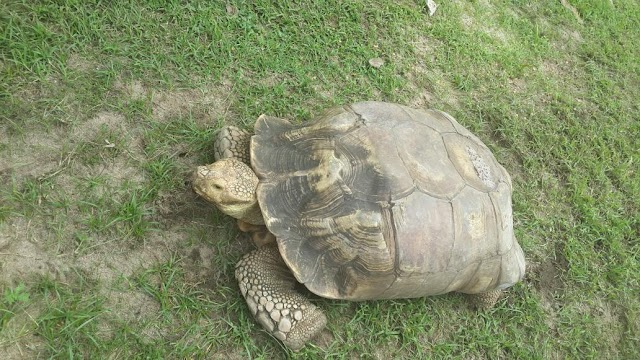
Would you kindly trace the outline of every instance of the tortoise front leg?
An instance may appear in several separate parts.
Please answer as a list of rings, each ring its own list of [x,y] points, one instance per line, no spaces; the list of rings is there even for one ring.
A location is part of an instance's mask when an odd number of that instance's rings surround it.
[[[275,236],[269,232],[265,225],[256,225],[248,223],[240,219],[238,219],[237,223],[240,231],[244,232],[248,232],[255,246],[258,247],[275,244],[276,240]]]
[[[259,324],[272,335],[294,351],[301,349],[305,344],[322,330],[326,324],[326,318],[322,311],[315,306],[306,298],[294,290],[296,281],[282,259],[276,246],[266,246],[251,252],[243,257],[236,266],[235,274],[241,291],[253,316]]]

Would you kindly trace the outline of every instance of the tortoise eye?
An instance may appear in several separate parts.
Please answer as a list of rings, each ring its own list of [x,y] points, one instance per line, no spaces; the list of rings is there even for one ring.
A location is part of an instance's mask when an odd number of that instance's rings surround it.
[[[214,184],[213,187],[218,190],[222,190],[223,188],[222,186],[218,184]]]

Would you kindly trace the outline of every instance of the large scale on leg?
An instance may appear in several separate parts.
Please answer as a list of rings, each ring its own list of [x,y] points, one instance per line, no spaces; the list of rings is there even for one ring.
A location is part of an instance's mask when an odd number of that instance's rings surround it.
[[[194,189],[229,214],[254,225],[264,225],[275,238],[277,244],[250,253],[238,263],[236,274],[248,305],[256,319],[264,328],[292,349],[298,349],[324,326],[325,318],[318,309],[293,290],[294,279],[319,296],[338,299],[362,300],[418,297],[454,292],[477,294],[476,299],[482,307],[493,305],[501,291],[523,278],[525,265],[523,253],[513,234],[510,177],[484,144],[447,114],[433,110],[418,110],[394,104],[367,102],[332,109],[305,125],[294,125],[284,120],[263,116],[258,119],[251,140],[233,140],[235,144],[250,144],[250,164],[233,157],[220,159],[207,167],[199,168],[194,179]],[[250,195],[241,200],[233,190],[235,181],[245,184],[257,184]],[[246,154],[246,149],[223,149],[217,153]],[[234,173],[251,179],[229,179]],[[225,171],[244,166],[244,171]]]

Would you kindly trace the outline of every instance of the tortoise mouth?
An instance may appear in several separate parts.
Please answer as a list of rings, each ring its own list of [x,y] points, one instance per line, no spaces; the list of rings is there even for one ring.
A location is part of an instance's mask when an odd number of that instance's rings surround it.
[[[192,183],[191,189],[199,196],[205,198],[205,196],[203,192],[201,191],[197,185],[195,185]]]
[[[199,183],[200,177],[199,170],[197,170],[193,172],[191,177],[190,180],[192,190],[201,195],[200,185]]]
[[[191,189],[199,196],[203,198],[209,202],[215,203],[207,193],[206,188],[206,181],[203,177],[199,167],[193,174],[191,178]]]

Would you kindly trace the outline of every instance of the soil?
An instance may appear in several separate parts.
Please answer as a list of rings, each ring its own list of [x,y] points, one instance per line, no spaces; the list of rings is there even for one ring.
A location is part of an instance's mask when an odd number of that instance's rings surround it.
[[[12,140],[0,146],[0,178],[5,188],[20,192],[29,184],[38,184],[38,197],[32,202],[33,211],[27,216],[8,216],[0,225],[0,284],[3,288],[16,286],[20,283],[33,284],[43,277],[69,284],[80,274],[86,282],[97,283],[111,316],[124,321],[142,321],[158,315],[159,303],[143,291],[135,288],[122,291],[118,285],[121,280],[168,261],[171,256],[177,255],[182,258],[186,279],[197,283],[220,277],[213,268],[214,249],[205,245],[189,245],[189,225],[195,222],[205,222],[213,208],[196,199],[185,177],[185,188],[158,196],[153,220],[157,222],[162,231],[153,231],[144,237],[144,241],[123,240],[104,234],[91,234],[90,248],[82,248],[74,237],[85,227],[76,205],[86,200],[88,178],[97,176],[105,180],[91,188],[91,197],[109,198],[117,188],[140,188],[148,180],[139,165],[145,158],[142,125],[133,126],[122,113],[104,110],[89,118],[73,121],[60,128],[24,130],[20,137],[8,137],[8,129],[0,127],[0,138]],[[228,115],[229,91],[197,90],[153,91],[138,81],[128,82],[117,81],[113,92],[124,93],[129,100],[151,99],[154,120],[165,123],[179,116],[190,115],[196,123],[204,125]],[[0,341],[0,350],[5,353],[3,359],[31,358],[42,351],[44,345],[40,339],[17,325],[34,321],[44,309],[31,304],[2,330],[9,341]],[[71,204],[65,210],[40,205],[61,199]],[[179,160],[186,170],[197,163],[194,155]],[[98,142],[96,135],[100,131],[112,135],[113,141]],[[71,60],[78,68],[92,67],[73,56]],[[81,161],[84,156],[98,156],[96,163]],[[155,329],[156,334],[146,334],[153,339],[169,329]],[[24,206],[25,199],[19,199],[13,206]]]

